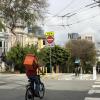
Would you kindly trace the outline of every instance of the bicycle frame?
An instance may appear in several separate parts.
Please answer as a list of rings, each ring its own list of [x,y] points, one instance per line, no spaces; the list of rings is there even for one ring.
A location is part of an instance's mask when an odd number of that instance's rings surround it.
[[[44,94],[45,90],[44,85],[40,80],[40,76],[39,75],[39,80],[43,90],[43,94],[42,97],[39,93],[38,97],[37,95],[35,90],[36,86],[35,80],[30,81],[32,80],[28,80],[28,85],[26,87],[26,95],[25,96],[26,100],[28,100],[27,97],[31,97],[32,99],[33,100],[34,100],[34,97],[37,97],[41,98],[41,100],[44,96]],[[30,96],[28,96],[29,93]]]

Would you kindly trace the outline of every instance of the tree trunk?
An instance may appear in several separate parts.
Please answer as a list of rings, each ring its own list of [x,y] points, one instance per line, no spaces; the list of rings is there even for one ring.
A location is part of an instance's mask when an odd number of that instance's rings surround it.
[[[59,65],[56,65],[56,73],[59,73]]]
[[[17,36],[15,31],[16,27],[14,25],[11,29],[11,33],[15,36],[15,40],[13,44],[13,45],[17,45]]]
[[[63,66],[59,66],[59,73],[62,73],[64,69],[64,67]]]

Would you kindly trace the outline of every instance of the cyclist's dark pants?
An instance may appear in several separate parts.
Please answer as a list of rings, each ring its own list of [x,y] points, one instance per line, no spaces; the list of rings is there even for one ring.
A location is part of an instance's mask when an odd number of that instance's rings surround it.
[[[37,95],[38,91],[39,93],[39,88],[40,80],[38,76],[36,75],[34,76],[28,77],[31,81],[33,84],[31,85],[34,85],[34,81],[36,84],[36,90],[35,90]],[[35,86],[33,86],[33,87],[34,87]]]

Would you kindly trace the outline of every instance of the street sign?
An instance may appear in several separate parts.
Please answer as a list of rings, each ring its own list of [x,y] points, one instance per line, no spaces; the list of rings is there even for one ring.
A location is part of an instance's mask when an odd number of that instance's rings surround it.
[[[52,61],[51,56],[52,53],[51,52],[51,47],[55,46],[54,45],[54,32],[47,32],[45,33],[47,45],[48,46],[50,47],[50,72],[52,72],[52,62],[51,59]]]
[[[47,32],[45,33],[46,37],[46,40],[48,45],[51,46],[51,44],[54,44],[54,32]]]
[[[81,63],[80,62],[80,59],[76,59],[75,62],[77,64]]]
[[[47,41],[50,45],[54,40],[54,37],[50,36],[47,37]]]
[[[54,36],[54,32],[47,32],[45,33],[46,37],[51,36],[55,37]]]

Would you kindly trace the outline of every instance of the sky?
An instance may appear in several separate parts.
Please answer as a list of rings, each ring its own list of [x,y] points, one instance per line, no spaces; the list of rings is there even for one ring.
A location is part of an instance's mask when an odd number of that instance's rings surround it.
[[[73,33],[71,32],[82,34],[85,32],[89,32],[93,33],[96,41],[99,41],[100,37],[100,33],[99,35],[100,29],[100,7],[97,6],[97,4],[92,4],[95,3],[93,0],[48,0],[49,5],[48,10],[48,15],[47,13],[46,18],[44,22],[44,28],[45,32],[54,31],[55,33],[55,43],[59,45],[64,45],[68,40],[67,35],[68,37],[68,33]],[[71,14],[68,14],[73,16],[69,16],[65,17],[63,16],[67,14],[69,13]]]

